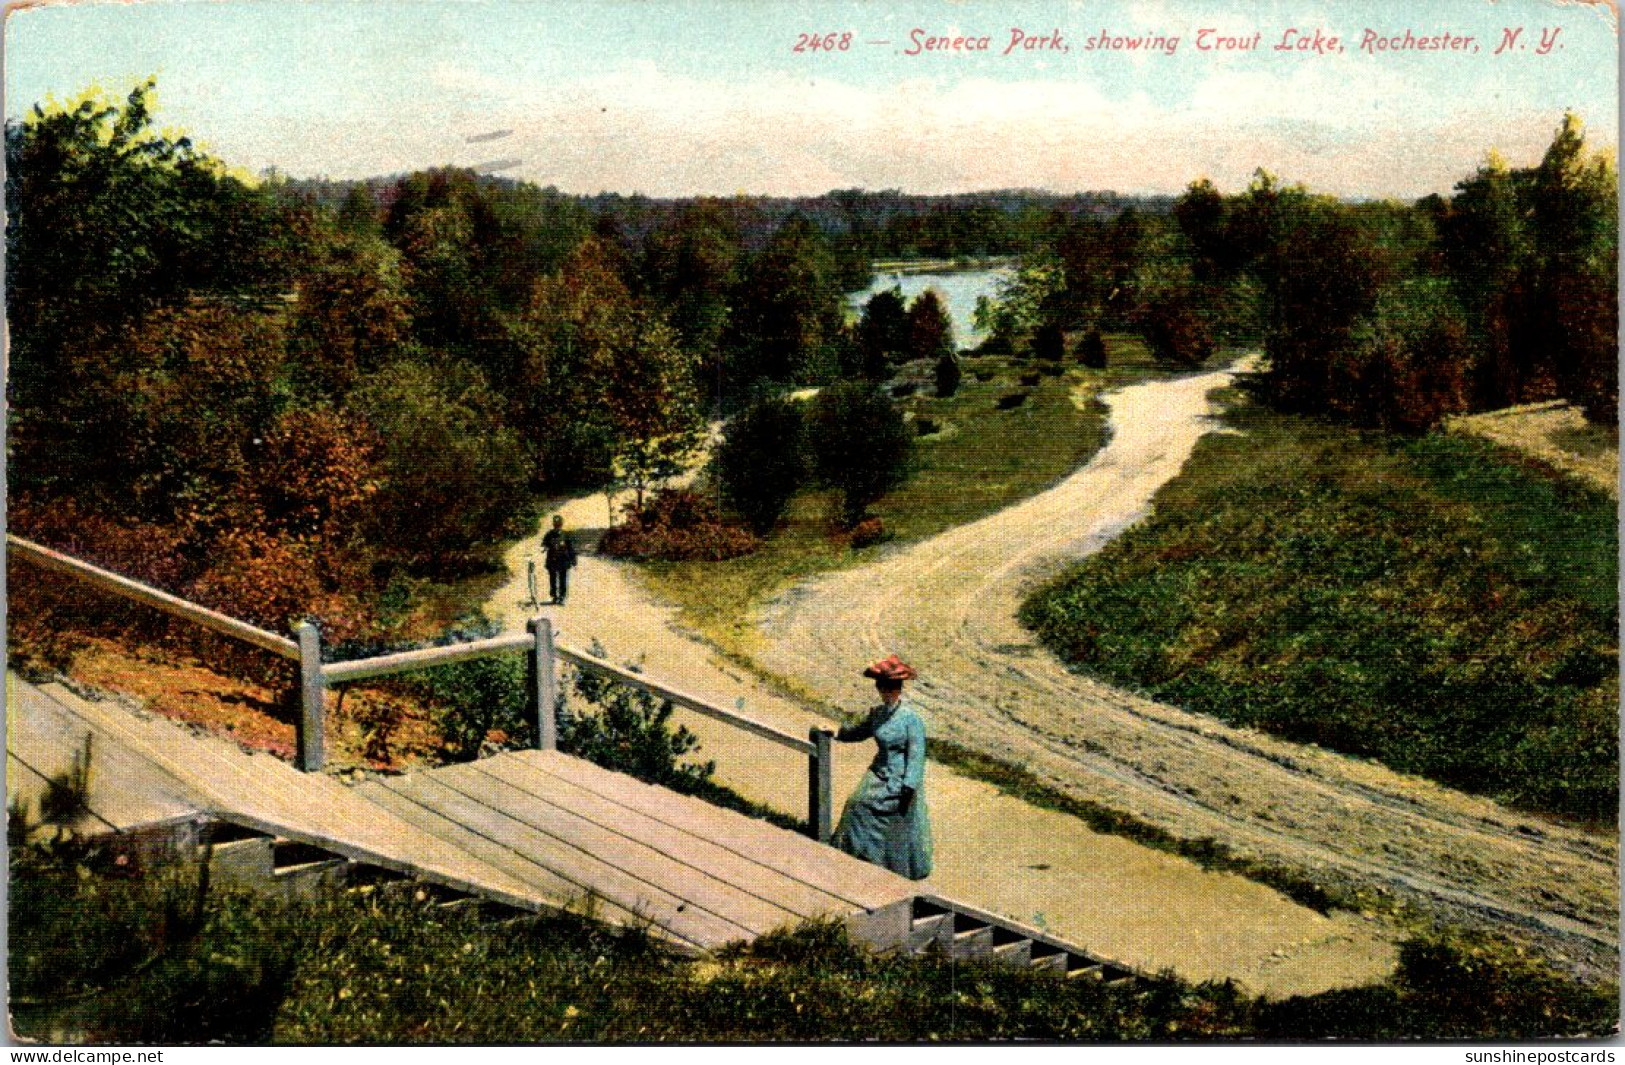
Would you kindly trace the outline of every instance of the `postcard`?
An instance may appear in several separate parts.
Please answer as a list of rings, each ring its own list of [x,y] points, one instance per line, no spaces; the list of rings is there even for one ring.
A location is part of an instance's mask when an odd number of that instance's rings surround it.
[[[220,0],[13,3],[5,17],[8,1003],[12,1040],[49,1046],[696,1044],[1398,1045],[1514,1044],[1562,1038],[1599,1060],[1618,1030],[1618,8],[1553,0],[811,0]]]

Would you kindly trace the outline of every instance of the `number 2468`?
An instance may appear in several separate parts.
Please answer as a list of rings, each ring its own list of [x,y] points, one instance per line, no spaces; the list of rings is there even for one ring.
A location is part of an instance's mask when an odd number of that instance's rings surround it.
[[[798,53],[826,51],[849,51],[853,36],[851,32],[838,33],[832,32],[820,35],[804,33],[798,34],[796,43],[791,51]]]

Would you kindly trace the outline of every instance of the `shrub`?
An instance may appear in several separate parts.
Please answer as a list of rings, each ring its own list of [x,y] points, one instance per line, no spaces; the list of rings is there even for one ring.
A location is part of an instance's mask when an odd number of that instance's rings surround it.
[[[700,747],[698,739],[684,726],[670,727],[673,705],[630,686],[614,682],[585,669],[577,671],[572,689],[578,698],[596,708],[591,711],[570,709],[567,702],[561,707],[559,737],[560,749],[606,768],[690,793],[710,781],[715,769],[715,762],[683,762],[683,758]],[[602,648],[594,646],[593,651],[601,656]]]
[[[648,496],[641,511],[635,504],[628,505],[624,522],[602,535],[598,550],[607,556],[647,561],[719,561],[748,554],[760,547],[760,540],[742,527],[723,521],[712,501],[688,489],[666,489]]]
[[[498,732],[513,746],[528,746],[533,740],[529,716],[528,667],[523,655],[506,655],[480,658],[427,670],[413,678],[413,687],[431,700],[433,718],[440,733],[443,753],[453,761],[469,761],[479,757],[486,741]],[[488,629],[481,633],[459,634],[459,638],[491,634]]]
[[[1040,360],[1057,361],[1065,356],[1065,337],[1060,325],[1053,323],[1045,323],[1035,331],[1031,344],[1031,349],[1034,356]]]
[[[842,494],[842,522],[850,528],[862,520],[869,506],[907,479],[913,441],[900,412],[884,397],[861,383],[842,383],[824,391],[816,398],[811,427],[811,441],[819,478]]]
[[[1094,369],[1103,369],[1107,367],[1107,353],[1103,338],[1098,329],[1092,329],[1085,337],[1079,348],[1078,360],[1082,365]]]
[[[978,370],[974,372],[975,379],[979,382],[985,383],[994,380],[997,375],[996,371],[990,370]]]
[[[1039,370],[1020,374],[1019,381],[1020,385],[1030,388],[1039,385],[1043,374]]]
[[[1010,393],[1000,397],[995,403],[998,410],[1011,410],[1025,403],[1029,394],[1024,392]]]
[[[925,436],[934,434],[940,431],[941,427],[935,419],[924,416],[915,418],[914,423],[916,436]]]
[[[1059,363],[1045,363],[1039,368],[1042,375],[1050,377],[1060,377],[1064,372],[1064,367]]]
[[[769,399],[747,409],[727,424],[713,460],[715,474],[725,501],[761,536],[772,529],[809,475],[803,405],[791,400]]]
[[[906,381],[893,384],[890,388],[890,394],[895,398],[905,398],[915,394],[918,390],[919,386],[917,382],[911,381]]]
[[[962,378],[962,372],[957,357],[951,353],[945,353],[939,358],[935,368],[935,376],[936,394],[938,398],[950,398],[956,393]]]
[[[850,543],[852,548],[859,549],[879,543],[888,538],[888,534],[881,519],[877,517],[871,517],[860,522],[852,528],[850,535]]]
[[[1185,297],[1170,295],[1155,300],[1146,310],[1142,327],[1145,340],[1153,355],[1160,362],[1185,367],[1199,367],[1213,354],[1214,344],[1209,325]]]

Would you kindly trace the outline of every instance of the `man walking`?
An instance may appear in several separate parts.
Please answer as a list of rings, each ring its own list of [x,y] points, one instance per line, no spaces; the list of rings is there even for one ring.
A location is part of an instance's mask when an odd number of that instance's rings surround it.
[[[545,555],[545,566],[548,573],[551,602],[555,605],[564,605],[567,599],[569,570],[575,566],[577,559],[576,551],[571,537],[564,530],[563,516],[555,514],[552,519],[552,529],[543,536],[542,544]]]

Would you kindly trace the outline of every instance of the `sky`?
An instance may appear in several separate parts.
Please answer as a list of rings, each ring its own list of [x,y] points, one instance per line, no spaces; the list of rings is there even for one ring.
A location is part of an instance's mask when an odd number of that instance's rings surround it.
[[[1605,5],[1551,0],[909,0],[780,3],[775,0],[156,0],[132,3],[85,0],[9,9],[4,32],[4,112],[14,122],[47,97],[72,98],[93,85],[122,97],[139,80],[156,75],[159,124],[183,130],[230,165],[253,172],[354,179],[441,165],[485,167],[572,193],[813,195],[853,187],[933,194],[1000,188],[1175,194],[1199,176],[1235,192],[1260,168],[1336,196],[1407,198],[1448,191],[1496,149],[1515,166],[1536,163],[1567,109],[1581,116],[1594,147],[1618,144],[1618,15]],[[1252,48],[1201,49],[1223,37]]]

